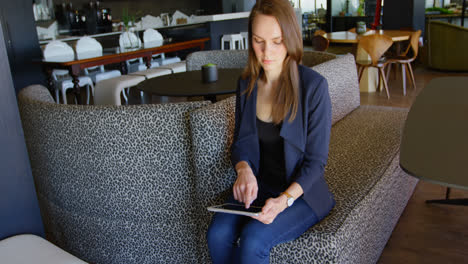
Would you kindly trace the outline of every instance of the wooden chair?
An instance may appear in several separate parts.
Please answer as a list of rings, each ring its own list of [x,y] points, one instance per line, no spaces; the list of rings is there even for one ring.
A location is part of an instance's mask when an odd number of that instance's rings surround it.
[[[395,57],[394,57],[388,59],[387,76],[387,80],[390,73],[391,66],[393,63],[397,63],[401,64],[402,72],[403,94],[406,95],[406,72],[408,72],[412,83],[415,90],[416,88],[414,74],[411,66],[411,62],[415,60],[418,54],[418,45],[419,39],[421,35],[421,29],[412,33],[410,37],[410,42],[406,50],[401,54]]]
[[[315,51],[325,51],[328,49],[329,45],[329,40],[321,35],[315,35],[311,40],[312,47],[313,47]]]
[[[373,35],[363,36],[359,41],[358,46],[358,50],[361,48],[367,52],[371,58],[370,60],[356,60],[357,65],[359,74],[359,81],[361,80],[362,74],[365,68],[370,67],[374,67],[378,68],[378,77],[379,82],[378,86],[380,86],[380,80],[382,80],[384,84],[388,98],[390,98],[388,87],[385,75],[383,69],[388,63],[382,55],[390,48],[393,43],[392,38],[385,35],[375,34],[371,34]]]

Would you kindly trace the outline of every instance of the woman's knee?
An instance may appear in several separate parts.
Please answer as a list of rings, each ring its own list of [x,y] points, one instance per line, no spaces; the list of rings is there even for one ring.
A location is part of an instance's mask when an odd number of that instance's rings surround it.
[[[234,235],[233,227],[219,223],[213,222],[209,227],[206,236],[208,244],[210,247],[226,243],[232,243],[232,242],[235,238],[235,233]]]
[[[239,241],[239,248],[240,254],[241,259],[248,260],[256,260],[258,264],[263,262],[262,260],[268,257],[271,248],[270,245],[270,241],[266,241],[262,236],[257,233],[253,232],[249,232],[248,228],[242,231]],[[248,262],[249,263],[256,263],[254,262]],[[241,263],[246,263],[245,261]]]

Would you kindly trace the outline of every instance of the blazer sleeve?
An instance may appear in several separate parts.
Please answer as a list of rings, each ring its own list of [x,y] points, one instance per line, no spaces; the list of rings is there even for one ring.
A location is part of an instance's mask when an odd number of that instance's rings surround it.
[[[303,83],[307,86],[303,102],[305,107],[304,111],[306,124],[305,128],[306,132],[306,145],[302,163],[293,179],[303,188],[305,199],[314,192],[328,192],[328,188],[324,179],[324,169],[327,163],[329,146],[331,129],[331,102],[328,90],[328,84],[325,78],[319,75],[319,78],[315,78],[307,83]]]

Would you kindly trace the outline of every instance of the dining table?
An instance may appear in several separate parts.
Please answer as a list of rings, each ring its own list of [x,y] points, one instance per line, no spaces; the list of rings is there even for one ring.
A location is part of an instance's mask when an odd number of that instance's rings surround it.
[[[411,31],[403,30],[370,30],[362,34],[358,34],[353,32],[348,31],[344,31],[330,32],[323,35],[324,37],[328,39],[330,43],[338,43],[357,44],[362,36],[365,36],[375,34],[385,35],[391,37],[394,42],[409,40],[410,36],[412,33]]]
[[[144,58],[146,66],[150,69],[152,56],[156,54],[171,52],[194,48],[198,48],[202,51],[205,47],[205,43],[211,39],[207,37],[206,38],[202,38],[184,41],[175,41],[165,42],[159,46],[153,46],[143,45],[139,48],[122,49],[118,47],[114,48],[105,48],[102,56],[95,57],[84,59],[77,59],[69,61],[53,60],[41,60],[40,63],[47,77],[48,87],[52,94],[54,94],[54,83],[52,75],[53,69],[68,69],[74,85],[73,91],[79,104],[81,103],[80,97],[79,76],[82,71],[86,68],[95,66],[120,63],[121,73],[126,75],[127,71],[125,61],[137,58]]]
[[[396,51],[399,55],[401,48],[401,42],[404,41],[409,40],[412,33],[412,31],[404,30],[370,30],[362,34],[358,34],[353,32],[347,31],[330,32],[323,35],[324,37],[328,39],[330,43],[351,44],[353,45],[353,52],[356,58],[362,60],[366,60],[370,58],[368,54],[362,49],[358,49],[358,44],[360,39],[364,36],[375,34],[385,35],[390,37],[396,45]],[[378,78],[378,72],[376,68],[367,67],[364,71],[361,78],[360,85],[360,92],[376,92],[379,88],[380,90],[383,88],[378,86],[379,83]],[[383,83],[384,82],[379,82],[382,87]]]
[[[202,71],[200,70],[190,71],[161,76],[157,78],[148,79],[140,83],[136,88],[144,93],[144,103],[150,95],[176,97],[190,97],[203,96],[204,99],[212,102],[216,102],[216,95],[221,95],[235,93],[237,86],[237,82],[242,73],[243,69],[217,69],[217,80],[212,82],[204,82],[202,76]]]

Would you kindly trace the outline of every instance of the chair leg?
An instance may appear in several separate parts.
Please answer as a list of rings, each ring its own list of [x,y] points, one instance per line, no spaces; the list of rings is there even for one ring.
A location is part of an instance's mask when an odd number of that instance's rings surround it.
[[[63,89],[61,90],[62,94],[63,104],[67,104],[66,91],[67,90]]]
[[[359,69],[360,73],[359,71],[359,77],[358,82],[360,83],[363,73],[363,72],[366,67],[364,66],[360,66]]]
[[[391,72],[391,68],[393,64],[393,63],[389,63],[387,66],[386,80],[388,84],[388,80]]]
[[[408,68],[410,75],[411,80],[412,80],[413,87],[416,91],[416,87],[414,75],[412,68],[411,63],[408,63]]]
[[[90,103],[90,89],[89,85],[86,85],[87,100],[87,105],[91,104]]]
[[[57,104],[59,104],[60,103],[59,92],[58,88],[55,88],[55,99]]]
[[[384,88],[385,87],[388,99],[390,99],[390,97],[388,87],[385,76],[384,72],[382,68],[378,68],[379,70],[379,80],[381,77],[384,84]]]
[[[126,103],[128,103],[128,99],[125,91],[126,89],[130,89],[130,87],[122,89],[122,94]]]
[[[382,91],[381,86],[381,80],[380,76],[381,77],[380,71],[379,69],[378,76],[378,81],[377,85],[376,90],[377,91],[381,92]]]
[[[402,72],[402,80],[403,90],[403,94],[406,95],[406,71],[405,67],[406,68],[404,63],[401,64],[402,69],[401,74]]]

